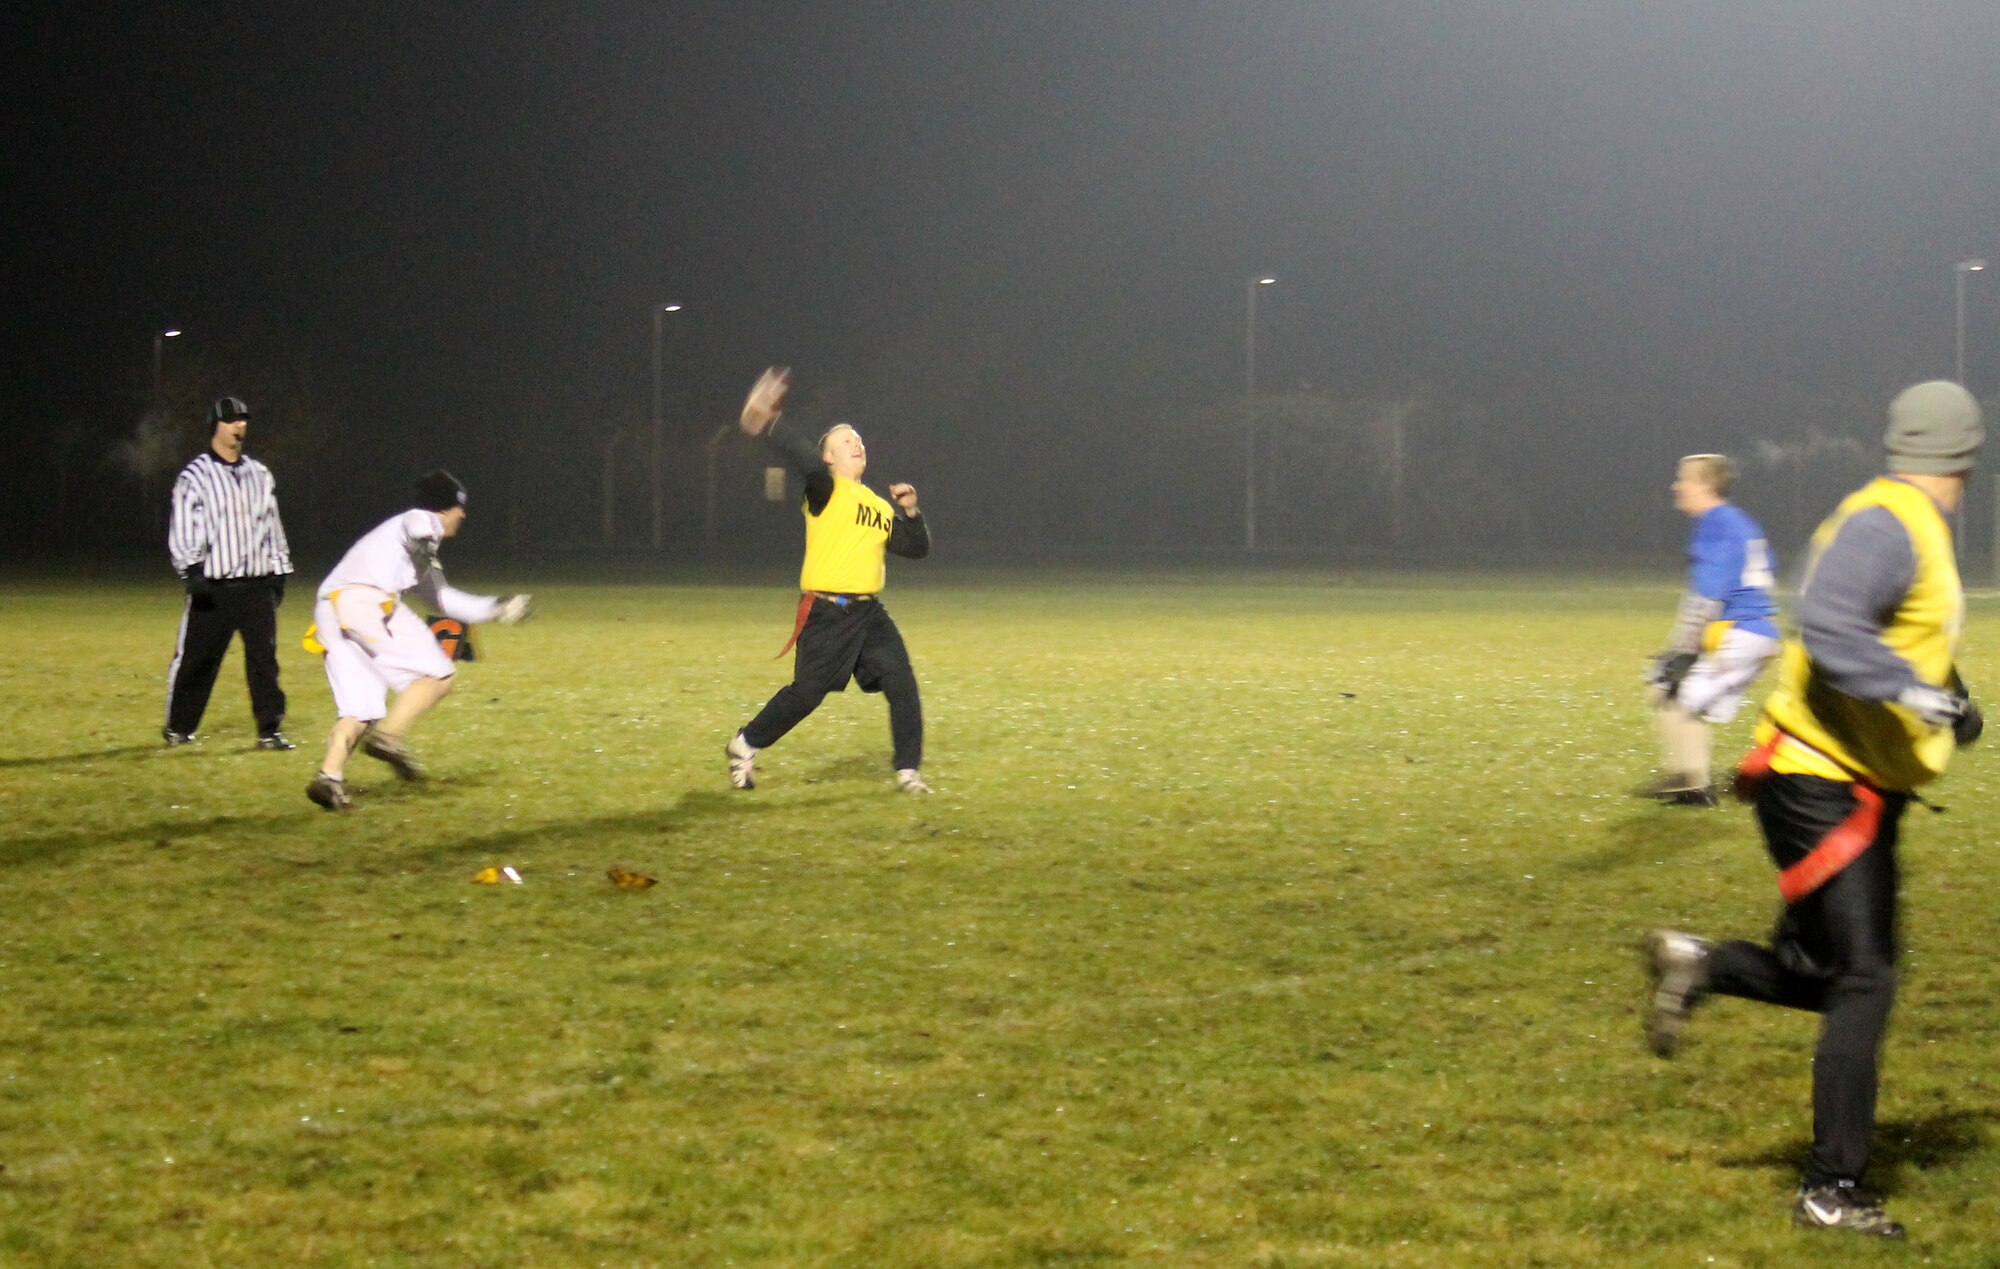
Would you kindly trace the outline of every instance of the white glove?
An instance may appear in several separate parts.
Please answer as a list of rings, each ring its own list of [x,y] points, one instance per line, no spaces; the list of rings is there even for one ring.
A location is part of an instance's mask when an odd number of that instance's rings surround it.
[[[1897,697],[1895,703],[1911,711],[1922,721],[1933,728],[1954,727],[1966,713],[1968,703],[1964,698],[1937,687],[1919,683],[1905,688]]]
[[[517,594],[505,598],[500,602],[495,618],[499,623],[509,625],[519,623],[533,614],[533,603],[531,595]]]

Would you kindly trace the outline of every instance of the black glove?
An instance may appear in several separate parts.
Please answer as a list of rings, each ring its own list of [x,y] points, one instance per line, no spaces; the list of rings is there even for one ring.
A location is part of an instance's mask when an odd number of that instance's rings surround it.
[[[1652,679],[1669,697],[1673,696],[1698,659],[1698,654],[1689,652],[1662,652],[1656,659]]]
[[[1966,747],[1976,742],[1983,733],[1983,717],[1976,703],[1967,696],[1962,698],[1964,706],[1963,711],[1953,724],[1953,731],[1955,742],[1958,747]]]
[[[271,588],[273,596],[274,608],[282,606],[284,600],[286,587],[286,575],[278,574],[271,577]]]

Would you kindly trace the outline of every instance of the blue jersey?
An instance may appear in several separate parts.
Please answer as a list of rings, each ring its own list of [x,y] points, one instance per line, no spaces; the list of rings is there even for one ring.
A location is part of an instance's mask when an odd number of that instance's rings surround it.
[[[1772,618],[1777,610],[1771,595],[1776,564],[1760,526],[1750,515],[1732,504],[1722,503],[1694,519],[1688,547],[1690,589],[1705,598],[1722,602],[1723,608],[1717,619],[1775,639],[1778,632]]]

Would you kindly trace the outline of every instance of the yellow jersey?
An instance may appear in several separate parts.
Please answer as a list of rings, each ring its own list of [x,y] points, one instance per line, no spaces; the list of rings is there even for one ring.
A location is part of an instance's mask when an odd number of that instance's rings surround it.
[[[1934,729],[1901,705],[1849,696],[1825,681],[1796,633],[1785,643],[1777,688],[1767,700],[1756,732],[1759,744],[1774,741],[1771,770],[1848,781],[1860,778],[1887,791],[1907,791],[1936,779],[1945,769],[1956,744],[1951,729]],[[1954,555],[1950,527],[1931,496],[1904,481],[1882,476],[1847,497],[1814,535],[1804,591],[1809,591],[1821,555],[1850,517],[1878,506],[1892,513],[1908,534],[1914,560],[1913,579],[1876,638],[1911,666],[1920,682],[1947,690],[1956,683],[1955,660],[1964,617],[1964,594]]]
[[[816,515],[805,506],[806,544],[800,579],[801,590],[845,594],[876,594],[885,586],[885,551],[895,520],[894,505],[859,482],[835,475],[832,492],[824,508]]]

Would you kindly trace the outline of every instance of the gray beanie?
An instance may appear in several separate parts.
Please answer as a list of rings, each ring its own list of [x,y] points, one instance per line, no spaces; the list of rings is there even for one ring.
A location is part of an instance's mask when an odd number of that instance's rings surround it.
[[[1976,399],[1961,385],[1947,380],[1931,380],[1907,388],[1891,401],[1888,412],[1889,425],[1884,438],[1890,472],[1908,474],[1951,475],[1972,469],[1984,435],[1981,411]]]

